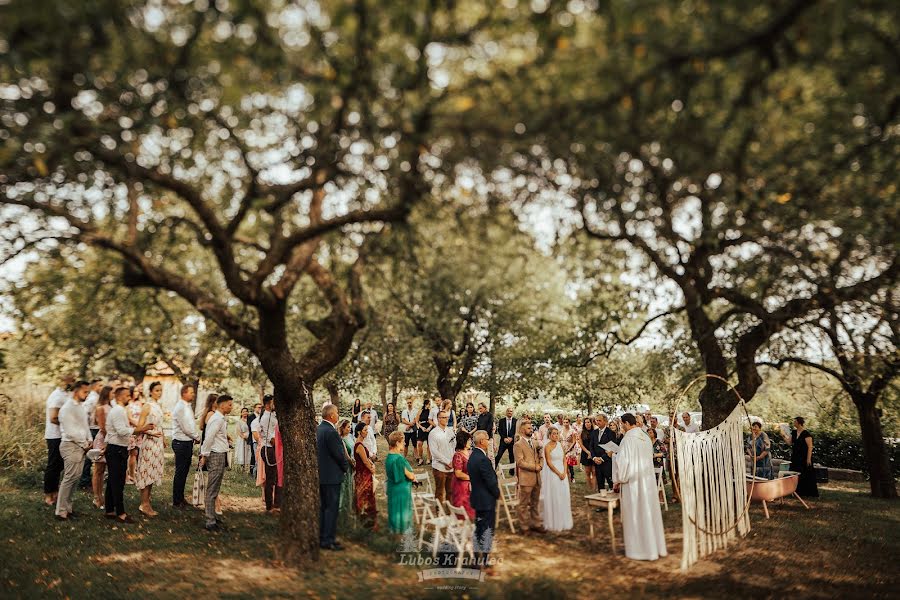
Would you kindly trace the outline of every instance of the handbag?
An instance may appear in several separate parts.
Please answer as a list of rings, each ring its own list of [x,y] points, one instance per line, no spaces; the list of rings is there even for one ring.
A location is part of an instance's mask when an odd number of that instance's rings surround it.
[[[204,504],[206,492],[208,473],[198,468],[195,473],[195,475],[192,490],[192,504],[196,507],[202,507]]]

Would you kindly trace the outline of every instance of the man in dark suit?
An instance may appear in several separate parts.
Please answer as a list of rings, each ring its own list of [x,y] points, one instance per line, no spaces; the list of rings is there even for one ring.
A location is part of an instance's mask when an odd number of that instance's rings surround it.
[[[496,507],[500,494],[497,476],[493,466],[487,455],[488,445],[488,432],[478,429],[473,436],[473,442],[475,447],[468,461],[467,470],[471,483],[470,502],[475,512],[475,530],[474,548],[477,558],[477,564],[490,575],[494,572],[487,562],[492,544],[496,519]]]
[[[484,402],[480,402],[477,407],[479,414],[477,421],[476,431],[479,430],[483,430],[488,434],[490,451],[488,449],[488,455],[492,455],[494,428],[493,416],[489,411],[487,406]]]
[[[322,421],[317,428],[316,436],[319,472],[320,502],[320,548],[332,550],[344,550],[336,540],[336,534],[341,484],[345,473],[349,468],[344,445],[337,431],[338,413],[337,406],[327,403],[322,410]]]
[[[504,452],[508,452],[508,462],[514,462],[513,449],[517,427],[517,419],[513,416],[513,412],[512,408],[506,408],[506,417],[499,420],[498,424],[499,442],[499,448],[495,458],[495,469],[499,464],[502,456]]]
[[[608,426],[608,418],[605,414],[601,414],[595,419],[596,427],[591,433],[590,444],[590,449],[594,458],[596,479],[598,491],[604,489],[604,484],[608,483],[610,490],[613,486],[612,475],[612,460],[607,450],[605,450],[601,445],[611,442],[616,443],[616,438],[615,433]]]

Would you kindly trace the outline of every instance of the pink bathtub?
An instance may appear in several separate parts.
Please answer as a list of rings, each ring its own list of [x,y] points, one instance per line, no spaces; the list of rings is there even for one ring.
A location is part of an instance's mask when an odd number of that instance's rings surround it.
[[[789,471],[781,472],[779,479],[767,480],[757,478],[755,482],[748,476],[746,484],[747,488],[747,492],[752,502],[762,502],[765,514],[767,519],[770,517],[767,505],[767,503],[775,500],[780,500],[785,497],[793,495],[802,503],[805,508],[810,508],[796,492],[797,487],[799,480],[799,473]]]

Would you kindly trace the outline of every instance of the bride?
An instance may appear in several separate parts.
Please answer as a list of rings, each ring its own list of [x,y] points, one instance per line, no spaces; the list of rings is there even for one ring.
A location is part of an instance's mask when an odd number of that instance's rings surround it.
[[[560,531],[572,529],[573,523],[571,508],[569,483],[566,475],[565,454],[559,440],[559,430],[552,426],[548,431],[549,439],[544,448],[545,459],[541,477],[544,526],[549,531]]]

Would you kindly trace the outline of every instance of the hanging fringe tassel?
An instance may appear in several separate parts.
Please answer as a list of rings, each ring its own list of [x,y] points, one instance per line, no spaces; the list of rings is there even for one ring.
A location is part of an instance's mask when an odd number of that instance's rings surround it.
[[[725,547],[739,536],[744,537],[750,530],[748,511],[748,496],[746,488],[741,418],[745,411],[741,401],[724,421],[710,430],[692,434],[673,429],[673,441],[677,455],[676,467],[679,478],[684,533],[681,569],[686,571],[701,558]]]

